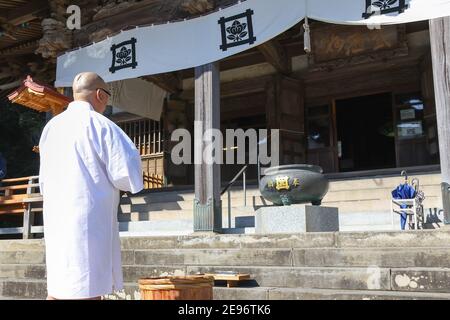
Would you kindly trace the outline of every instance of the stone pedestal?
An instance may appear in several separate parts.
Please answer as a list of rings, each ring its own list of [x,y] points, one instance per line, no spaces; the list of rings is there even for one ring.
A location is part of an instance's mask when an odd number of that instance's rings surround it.
[[[326,232],[330,232],[339,231],[339,225],[338,208],[332,207],[314,206],[302,204],[303,205],[277,206],[263,207],[257,210],[255,214],[255,233],[261,234],[282,233]]]

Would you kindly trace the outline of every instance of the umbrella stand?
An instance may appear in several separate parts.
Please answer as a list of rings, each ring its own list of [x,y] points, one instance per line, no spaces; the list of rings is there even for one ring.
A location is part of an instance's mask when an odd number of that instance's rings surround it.
[[[391,221],[393,230],[395,228],[394,219],[395,214],[399,214],[400,216],[405,215],[406,215],[406,220],[409,216],[410,218],[412,217],[414,221],[414,229],[416,230],[418,229],[417,220],[418,222],[417,215],[417,203],[416,199],[392,199],[391,204]],[[399,209],[394,208],[394,204],[400,207]],[[403,209],[402,206],[406,206]]]
[[[404,182],[397,186],[391,193],[391,218],[392,228],[395,229],[394,222],[394,216],[399,213],[401,220],[401,229],[405,230],[407,220],[409,219],[409,228],[410,230],[413,223],[415,230],[419,229],[418,223],[420,218],[422,226],[424,222],[423,211],[423,207],[422,203],[425,197],[419,186],[420,186],[418,178],[413,178],[410,185],[407,172],[404,169],[400,174],[405,177]]]

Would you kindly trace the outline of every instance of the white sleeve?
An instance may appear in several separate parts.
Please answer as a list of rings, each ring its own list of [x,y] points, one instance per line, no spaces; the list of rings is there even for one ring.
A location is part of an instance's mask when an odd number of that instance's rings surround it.
[[[41,195],[44,195],[44,191],[45,171],[45,163],[44,158],[45,142],[48,130],[48,123],[44,128],[41,135],[39,143],[39,155],[40,159],[39,180],[39,187]]]
[[[104,163],[105,163],[108,176],[112,184],[119,190],[136,193],[143,189],[143,177],[141,157],[135,146],[128,136],[117,126],[113,123],[110,123],[104,132],[102,143],[103,152],[101,152],[101,156]]]

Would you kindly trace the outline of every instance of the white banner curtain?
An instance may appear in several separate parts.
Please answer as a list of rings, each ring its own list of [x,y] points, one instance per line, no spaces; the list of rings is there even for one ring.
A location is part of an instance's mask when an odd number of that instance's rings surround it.
[[[160,121],[165,97],[167,96],[167,92],[151,82],[139,79],[128,79],[111,82],[109,84],[109,89],[111,93],[111,96],[109,100],[109,104],[124,111],[147,118],[157,121]]]
[[[450,0],[340,0],[336,1],[332,0],[309,0],[307,3],[307,16],[312,19],[335,24],[362,25],[374,25],[378,24],[383,25],[408,23],[438,18],[450,15]]]
[[[173,23],[131,29],[97,43],[65,53],[57,59],[56,87],[67,87],[72,85],[73,78],[80,72],[87,71],[96,72],[109,82],[168,72],[190,68],[217,61],[259,45],[275,37],[299,23],[307,16],[313,19],[338,24],[361,25],[370,25],[399,24],[437,18],[450,15],[450,0],[271,0],[248,0],[199,18]]]

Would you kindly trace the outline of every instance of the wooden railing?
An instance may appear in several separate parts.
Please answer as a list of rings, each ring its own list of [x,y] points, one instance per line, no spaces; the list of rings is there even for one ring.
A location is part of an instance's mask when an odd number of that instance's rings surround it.
[[[31,237],[35,209],[40,209],[37,211],[42,211],[42,203],[43,199],[39,192],[37,191],[39,187],[38,180],[39,176],[28,177],[0,180],[1,185],[0,190],[0,215],[19,214],[23,214],[23,228],[8,228],[0,229],[0,234],[13,234],[22,233],[25,240]],[[40,233],[43,231],[38,227],[36,233]]]
[[[134,143],[139,151],[142,158],[142,164],[144,175],[144,188],[149,189],[162,188],[164,185],[164,167],[163,163],[164,157],[163,148],[164,150],[163,141],[164,143],[163,125],[162,121],[156,121],[148,119],[141,119],[137,120],[119,122],[118,125],[130,138]]]

